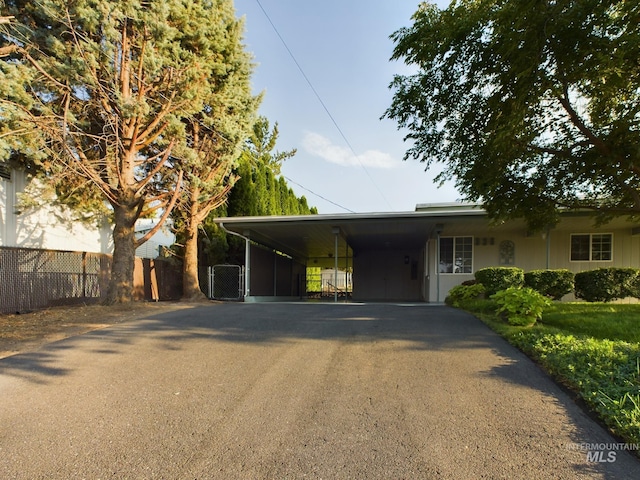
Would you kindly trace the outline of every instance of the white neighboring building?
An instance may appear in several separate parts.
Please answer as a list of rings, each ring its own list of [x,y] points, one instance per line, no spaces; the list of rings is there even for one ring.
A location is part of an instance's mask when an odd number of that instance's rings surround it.
[[[12,170],[0,162],[0,246],[69,251],[76,251],[111,254],[113,250],[112,227],[106,219],[100,225],[81,222],[74,220],[68,208],[62,206],[50,205],[31,211],[20,212],[18,208],[18,195],[24,191],[29,181],[24,171]],[[156,258],[161,245],[168,246],[174,243],[174,237],[168,226],[164,228],[136,251],[137,256],[145,258]],[[136,228],[137,234],[148,230],[153,220],[141,220]]]
[[[167,219],[161,228],[146,242],[141,246],[136,249],[136,256],[142,258],[147,258],[154,259],[161,255],[161,248],[171,246],[175,241],[175,236],[172,230],[172,223],[171,219]],[[155,226],[158,221],[154,219],[139,219],[136,224],[136,238],[140,238]]]

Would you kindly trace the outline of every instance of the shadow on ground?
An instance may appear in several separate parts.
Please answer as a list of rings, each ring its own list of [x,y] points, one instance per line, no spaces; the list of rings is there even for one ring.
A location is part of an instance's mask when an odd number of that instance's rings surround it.
[[[0,374],[16,376],[42,382],[46,376],[56,377],[67,374],[70,369],[58,364],[60,352],[70,349],[85,349],[98,355],[115,355],[143,341],[154,341],[158,349],[175,350],[189,349],[192,341],[228,342],[242,344],[269,344],[302,340],[335,340],[364,343],[391,340],[398,342],[398,348],[438,350],[492,348],[501,356],[509,356],[503,349],[509,346],[477,319],[461,311],[443,306],[378,304],[259,303],[224,303],[181,309],[147,316],[139,319],[118,324],[52,343],[34,351],[0,359]]]
[[[74,370],[65,360],[68,350],[89,354],[83,358],[95,359],[126,354],[135,348],[151,348],[157,351],[186,352],[210,341],[212,349],[221,344],[258,345],[264,346],[309,340],[318,341],[330,340],[375,346],[376,341],[400,350],[439,352],[454,352],[472,363],[476,352],[489,350],[498,358],[499,364],[479,374],[544,392],[579,425],[584,425],[584,412],[568,406],[572,401],[542,373],[536,365],[472,315],[445,306],[381,304],[224,303],[176,310],[122,323],[50,344],[36,351],[0,359],[0,380],[15,378],[44,385],[68,374]],[[572,437],[576,444],[584,442],[587,434],[579,426]],[[598,465],[584,464],[580,473],[603,472]],[[588,442],[612,441],[603,430],[601,438],[588,438]]]

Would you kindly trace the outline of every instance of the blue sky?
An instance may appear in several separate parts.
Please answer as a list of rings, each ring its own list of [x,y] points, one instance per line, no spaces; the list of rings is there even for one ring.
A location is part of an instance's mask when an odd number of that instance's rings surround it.
[[[425,165],[413,160],[401,160],[408,146],[402,139],[406,132],[398,131],[395,121],[379,119],[392,102],[392,91],[387,88],[394,74],[410,72],[403,63],[388,61],[394,48],[389,36],[400,27],[411,25],[410,17],[418,8],[418,1],[385,0],[235,0],[236,14],[245,17],[245,45],[257,64],[252,80],[254,92],[265,92],[260,114],[266,116],[272,124],[278,122],[280,132],[277,151],[297,149],[297,154],[283,164],[282,173],[298,196],[302,195],[322,213],[413,211],[417,203],[455,202],[461,196],[451,184],[438,188],[433,182],[436,171],[425,172]],[[283,39],[307,78],[303,75],[278,35]],[[444,8],[448,2],[440,0],[436,4]],[[277,29],[277,34],[263,10]]]

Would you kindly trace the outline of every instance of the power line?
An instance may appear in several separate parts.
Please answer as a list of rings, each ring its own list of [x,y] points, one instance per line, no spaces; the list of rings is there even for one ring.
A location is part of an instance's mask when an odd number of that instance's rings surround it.
[[[330,203],[348,212],[352,213],[356,213],[356,212],[334,202],[314,192],[300,184],[283,175],[282,175],[287,181],[298,186],[308,192],[320,198],[325,201]]]
[[[319,94],[301,66],[286,42],[279,32],[275,25],[259,0],[255,0],[283,45],[290,56],[303,77],[337,130],[349,149],[369,178],[371,182],[387,205],[392,210],[391,206],[381,189],[380,189],[367,169],[361,161],[351,144]]]

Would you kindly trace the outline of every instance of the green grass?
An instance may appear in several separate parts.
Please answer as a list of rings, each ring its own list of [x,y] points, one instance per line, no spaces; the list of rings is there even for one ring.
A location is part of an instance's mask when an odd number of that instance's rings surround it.
[[[520,327],[508,325],[495,314],[495,305],[489,300],[479,300],[465,304],[465,309],[473,313],[506,339],[540,364],[558,381],[573,390],[596,413],[612,432],[628,443],[640,444],[640,304],[556,303],[546,309],[540,322],[531,327]]]
[[[599,339],[620,340],[630,342],[640,342],[640,304],[580,303],[556,303],[544,311],[541,323],[545,326],[554,327],[560,330],[576,334],[583,334]]]

